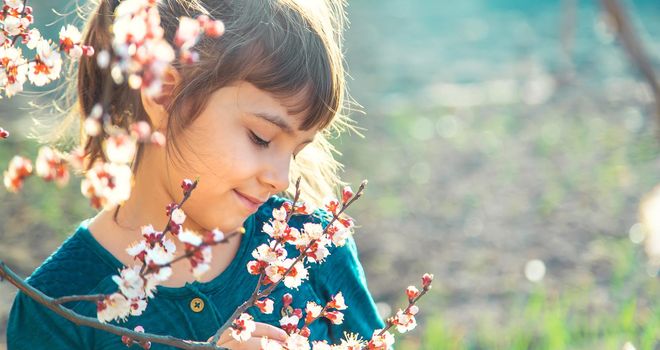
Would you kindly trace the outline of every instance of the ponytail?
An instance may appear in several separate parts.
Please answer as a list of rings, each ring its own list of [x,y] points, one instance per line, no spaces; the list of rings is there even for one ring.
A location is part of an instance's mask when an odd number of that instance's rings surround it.
[[[118,2],[117,0],[101,0],[83,31],[83,44],[95,47],[95,55],[79,62],[77,78],[78,116],[81,123],[80,136],[81,144],[84,143],[84,149],[86,157],[86,170],[89,170],[96,160],[105,158],[102,148],[104,133],[102,132],[95,136],[87,136],[83,129],[83,122],[91,113],[96,104],[105,101],[104,112],[111,120],[111,124],[127,130],[131,123],[143,120],[149,122],[141,102],[139,90],[129,88],[126,80],[117,85],[110,73],[111,64],[103,68],[97,64],[97,56],[101,54],[112,52],[112,35],[109,29],[113,19],[113,12]],[[141,147],[138,145],[138,153],[133,167],[135,172],[141,153]]]

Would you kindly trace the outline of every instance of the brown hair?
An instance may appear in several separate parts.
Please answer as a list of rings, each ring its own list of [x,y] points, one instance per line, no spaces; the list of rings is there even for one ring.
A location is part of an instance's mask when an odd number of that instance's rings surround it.
[[[343,167],[332,155],[337,152],[328,140],[348,129],[359,134],[351,119],[344,114],[348,107],[342,49],[343,33],[345,25],[344,0],[161,0],[158,7],[166,40],[172,45],[180,16],[194,17],[205,15],[225,22],[225,34],[218,38],[202,37],[193,49],[198,52],[200,58],[196,63],[188,64],[175,61],[172,65],[180,73],[181,81],[174,89],[171,101],[168,106],[167,152],[172,148],[179,157],[175,136],[200,115],[213,91],[239,80],[244,80],[273,95],[286,98],[302,94],[306,97],[297,105],[289,106],[292,114],[304,112],[306,117],[300,127],[305,130],[315,127],[323,130],[313,143],[297,156],[291,170],[291,182],[302,176],[302,199],[318,206],[324,197],[333,194],[337,187],[343,185],[337,172]],[[140,91],[129,88],[126,82],[118,85],[97,66],[95,57],[80,60],[75,83],[77,100],[69,116],[59,130],[63,130],[75,119],[81,122],[90,114],[94,105],[101,100],[105,84],[112,84],[109,113],[114,125],[125,127],[136,121],[149,121],[141,102]],[[83,42],[96,48],[110,47],[111,36],[107,29],[119,0],[100,0],[83,30]],[[85,135],[80,122],[79,137],[87,156],[87,169],[98,159],[103,158],[102,136],[90,137]],[[133,165],[133,172],[137,170],[142,152],[140,144]],[[292,193],[286,192],[281,194],[291,198]]]

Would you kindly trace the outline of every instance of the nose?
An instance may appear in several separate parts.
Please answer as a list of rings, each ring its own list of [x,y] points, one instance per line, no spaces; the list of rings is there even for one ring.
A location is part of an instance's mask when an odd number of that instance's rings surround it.
[[[269,160],[266,169],[262,172],[261,181],[270,187],[270,193],[278,193],[286,190],[289,186],[289,175],[291,159],[290,157],[274,157]]]

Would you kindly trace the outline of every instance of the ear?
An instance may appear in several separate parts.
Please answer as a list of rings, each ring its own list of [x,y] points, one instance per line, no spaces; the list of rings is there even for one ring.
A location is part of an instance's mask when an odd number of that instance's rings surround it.
[[[168,115],[167,108],[174,96],[172,95],[175,88],[179,83],[181,78],[177,70],[171,66],[168,66],[163,74],[161,92],[155,95],[147,88],[142,87],[140,91],[142,104],[148,116],[154,130],[165,130],[167,125]]]

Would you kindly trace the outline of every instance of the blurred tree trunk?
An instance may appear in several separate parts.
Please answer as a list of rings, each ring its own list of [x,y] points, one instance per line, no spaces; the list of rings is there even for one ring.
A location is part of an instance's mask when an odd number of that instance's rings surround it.
[[[660,86],[656,77],[652,64],[639,39],[622,4],[617,0],[601,0],[601,3],[610,20],[610,24],[613,25],[618,37],[629,56],[632,62],[644,77],[651,88],[655,102],[655,111],[657,123],[655,128],[660,136]]]

